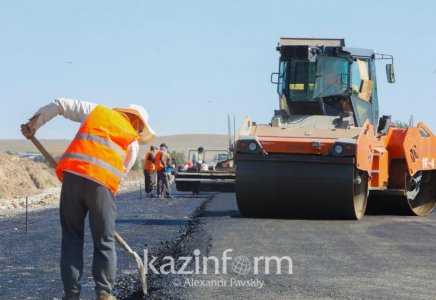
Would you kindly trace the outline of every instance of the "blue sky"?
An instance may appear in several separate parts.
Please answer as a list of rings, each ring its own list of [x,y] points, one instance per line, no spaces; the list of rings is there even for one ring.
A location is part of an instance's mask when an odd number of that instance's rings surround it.
[[[122,106],[132,103],[143,105],[150,113],[150,125],[160,135],[192,133],[227,133],[226,113],[235,114],[238,128],[244,117],[249,114],[257,123],[268,123],[278,105],[276,86],[270,83],[270,74],[277,71],[279,54],[274,50],[280,37],[306,37],[345,38],[347,46],[374,49],[380,52],[394,54],[395,60],[396,84],[387,84],[383,64],[378,65],[379,94],[381,114],[391,114],[393,118],[407,122],[411,113],[415,118],[415,122],[422,121],[436,133],[436,57],[433,53],[436,48],[436,1],[399,2],[395,1],[367,1],[363,2],[335,1],[204,1],[0,1],[0,102],[3,114],[0,120],[0,139],[21,138],[19,125],[31,117],[38,108],[58,97],[74,98],[97,103],[110,107]],[[57,117],[37,132],[37,137],[72,139],[79,124]]]

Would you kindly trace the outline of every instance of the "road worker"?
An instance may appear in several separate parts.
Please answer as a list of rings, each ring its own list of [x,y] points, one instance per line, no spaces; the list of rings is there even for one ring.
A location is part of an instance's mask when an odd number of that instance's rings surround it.
[[[156,171],[154,161],[155,163],[155,156],[158,148],[155,146],[151,146],[150,149],[145,156],[144,165],[145,188],[146,196],[148,197],[152,197],[152,193],[156,182]]]
[[[155,159],[155,166],[157,173],[157,180],[158,178],[157,187],[157,197],[162,199],[165,195],[166,198],[173,198],[170,193],[169,181],[166,172],[165,173],[168,163],[167,145],[163,142],[160,146],[160,151],[156,154]]]
[[[61,115],[68,119],[81,123],[80,129],[57,165],[56,173],[62,184],[60,206],[60,220],[62,231],[61,262],[61,276],[64,287],[65,299],[79,299],[81,288],[80,282],[83,272],[83,251],[85,218],[89,213],[89,223],[94,245],[94,251],[92,272],[95,283],[95,290],[98,300],[108,300],[115,299],[111,294],[114,284],[116,269],[115,240],[114,236],[116,212],[116,196],[119,184],[136,161],[139,145],[149,143],[156,138],[156,134],[148,124],[148,113],[142,106],[130,104],[125,108],[116,108],[112,109],[92,103],[69,99],[60,98],[39,109],[26,125],[30,129],[30,133],[22,132],[26,138],[31,138],[39,128],[56,116]]]
[[[197,167],[198,171],[202,170],[201,169],[201,166],[203,162],[203,157],[204,149],[203,147],[199,147],[197,151],[193,154],[192,163],[193,166]]]
[[[174,180],[174,175],[172,174],[173,168],[176,168],[177,163],[175,158],[170,156],[168,153],[167,165],[165,171],[166,174],[168,178],[168,183],[170,191]]]

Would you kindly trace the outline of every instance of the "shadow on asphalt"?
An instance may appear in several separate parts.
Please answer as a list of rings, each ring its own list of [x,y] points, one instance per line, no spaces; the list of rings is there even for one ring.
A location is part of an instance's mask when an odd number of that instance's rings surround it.
[[[241,217],[239,211],[237,210],[233,210],[215,211],[208,211],[206,210],[201,217],[223,217],[227,216],[232,217]]]

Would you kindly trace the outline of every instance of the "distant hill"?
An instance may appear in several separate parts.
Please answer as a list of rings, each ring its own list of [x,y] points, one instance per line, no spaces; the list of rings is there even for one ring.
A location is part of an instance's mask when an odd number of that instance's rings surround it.
[[[181,135],[160,136],[151,144],[158,146],[162,143],[166,143],[170,151],[174,150],[179,152],[183,152],[187,157],[189,150],[197,149],[200,145],[207,150],[224,150],[228,149],[228,138],[226,135],[210,134],[185,134]],[[9,151],[13,153],[38,152],[38,151],[31,141],[23,139],[8,139],[4,140],[0,140],[0,152],[4,152]],[[65,151],[71,141],[58,139],[57,140],[49,139],[41,139],[40,142],[50,153],[61,153]],[[140,158],[143,158],[151,145],[141,145],[139,154]]]
[[[13,153],[22,153],[27,152],[38,153],[38,150],[33,144],[30,140],[22,139],[5,139],[0,141],[0,152],[4,152],[9,151]],[[54,140],[55,139],[42,139],[39,140],[46,149],[50,152],[64,152],[68,146],[71,140],[58,139]]]

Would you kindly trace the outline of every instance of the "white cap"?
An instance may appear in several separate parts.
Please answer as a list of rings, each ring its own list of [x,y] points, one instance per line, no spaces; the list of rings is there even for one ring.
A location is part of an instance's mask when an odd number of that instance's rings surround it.
[[[139,117],[142,122],[144,125],[144,129],[140,132],[138,133],[140,137],[139,145],[140,144],[146,144],[150,143],[154,140],[155,140],[157,136],[153,129],[148,125],[148,118],[149,116],[145,108],[139,105],[131,104],[130,104],[124,108],[114,108],[114,110],[121,112],[133,114]]]

